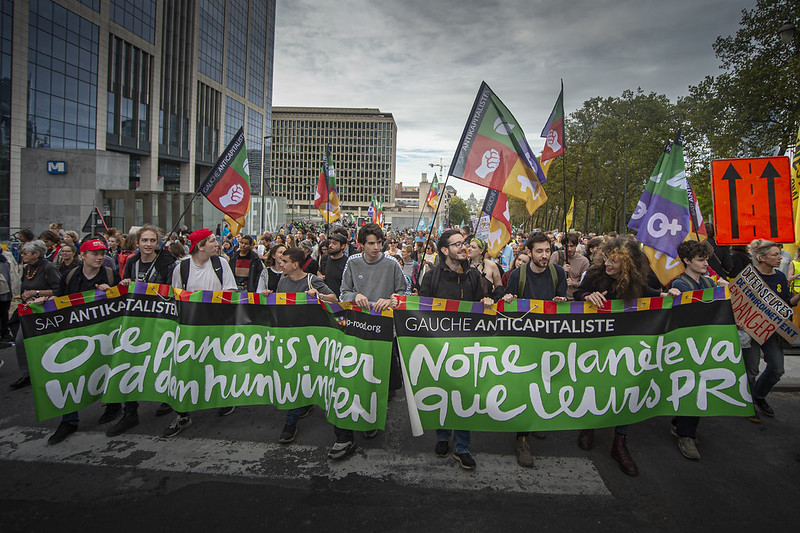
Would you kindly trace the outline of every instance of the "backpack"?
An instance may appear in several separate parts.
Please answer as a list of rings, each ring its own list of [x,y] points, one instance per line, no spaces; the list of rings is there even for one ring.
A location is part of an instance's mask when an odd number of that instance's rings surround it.
[[[68,287],[70,282],[74,277],[76,273],[81,267],[75,267],[68,272],[65,279],[65,286]],[[107,283],[113,283],[114,277],[114,272],[112,268],[107,266],[101,267],[104,268],[106,273]]]
[[[192,259],[187,259],[180,262],[180,270],[182,287],[185,291],[187,284],[190,267],[189,263]],[[220,257],[216,255],[210,257],[210,259],[214,270],[221,285],[223,285],[223,271]]]
[[[701,283],[702,288],[712,288],[716,286],[712,278],[705,276],[700,276]],[[682,273],[674,279],[682,279],[687,282],[690,287],[694,285],[694,281],[685,273]]]
[[[518,293],[518,297],[522,298],[525,285],[526,281],[526,276],[528,269],[527,263],[522,268],[519,278]],[[548,263],[548,269],[552,278],[554,293],[554,298],[557,294],[558,280],[558,276],[555,267],[552,263]]]

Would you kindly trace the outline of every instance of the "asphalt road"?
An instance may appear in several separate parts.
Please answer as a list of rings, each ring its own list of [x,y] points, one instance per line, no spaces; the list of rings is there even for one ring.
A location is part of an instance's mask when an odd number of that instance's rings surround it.
[[[173,440],[157,438],[172,417],[155,417],[156,404],[142,403],[139,426],[115,439],[106,437],[97,422],[102,408],[96,404],[82,411],[81,430],[56,447],[44,444],[59,420],[36,423],[30,388],[11,392],[7,386],[17,378],[13,349],[0,352],[7,364],[0,369],[0,531],[233,531],[237,530],[368,531],[492,531],[528,529],[550,531],[799,531],[797,508],[800,495],[800,392],[775,392],[769,397],[777,415],[757,425],[743,419],[723,418],[702,419],[698,435],[701,460],[693,463],[680,455],[667,418],[652,419],[630,427],[629,446],[642,474],[627,478],[609,456],[612,429],[598,430],[594,449],[584,453],[576,444],[577,432],[553,432],[534,442],[535,468],[526,470],[515,465],[513,434],[474,433],[471,448],[479,467],[473,472],[462,471],[453,459],[433,456],[434,433],[418,438],[411,436],[402,395],[391,402],[386,431],[372,441],[357,437],[358,452],[345,462],[330,462],[324,457],[334,435],[319,409],[301,421],[297,441],[289,445],[276,444],[284,420],[281,412],[271,407],[241,407],[224,419],[211,410],[194,414],[194,425]]]

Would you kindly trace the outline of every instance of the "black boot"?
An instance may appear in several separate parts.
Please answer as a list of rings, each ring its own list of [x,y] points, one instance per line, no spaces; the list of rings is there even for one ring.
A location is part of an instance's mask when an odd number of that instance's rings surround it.
[[[633,476],[637,476],[639,472],[637,467],[628,450],[626,444],[626,436],[615,432],[611,453],[611,455],[620,465],[621,470],[628,475]]]

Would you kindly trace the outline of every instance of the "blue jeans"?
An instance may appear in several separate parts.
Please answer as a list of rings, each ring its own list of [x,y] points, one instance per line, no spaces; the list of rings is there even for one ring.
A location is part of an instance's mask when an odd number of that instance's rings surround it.
[[[290,425],[296,425],[298,422],[301,414],[305,408],[304,406],[299,408],[295,408],[288,411],[285,420],[285,424]]]
[[[469,453],[470,435],[470,431],[459,430],[455,430],[455,434],[453,444],[453,449],[455,454]],[[452,430],[444,429],[436,429],[437,441],[449,441],[450,437],[453,432]]]
[[[751,341],[751,347],[743,349],[743,357],[751,393],[755,397],[764,399],[773,387],[781,378],[784,373],[784,355],[777,335],[773,334],[762,346],[754,340]],[[766,367],[759,377],[759,366],[762,350]]]
[[[16,355],[21,377],[29,377],[29,370],[22,332],[22,327],[19,327],[15,339],[15,349]]]

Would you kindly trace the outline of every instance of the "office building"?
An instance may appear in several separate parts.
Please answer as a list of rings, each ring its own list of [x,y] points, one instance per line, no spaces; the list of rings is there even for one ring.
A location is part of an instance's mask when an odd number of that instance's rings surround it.
[[[374,196],[385,204],[394,204],[395,185],[397,128],[392,114],[375,109],[322,108],[312,107],[277,107],[272,108],[271,169],[271,186],[276,196],[285,196],[289,201],[291,217],[298,218],[318,217],[318,213],[311,207],[326,149],[330,147],[336,174],[337,187],[343,213],[364,217]]]
[[[62,222],[65,228],[80,230],[90,211],[96,206],[105,216],[108,225],[124,230],[148,221],[169,229],[188,207],[185,223],[190,227],[215,226],[223,216],[201,197],[189,204],[195,190],[235,132],[244,125],[248,150],[254,216],[260,217],[261,161],[270,162],[270,155],[262,152],[265,136],[270,136],[275,15],[275,0],[34,0],[24,1],[0,0],[3,20],[0,33],[0,240],[24,226],[39,233],[51,222]]]

